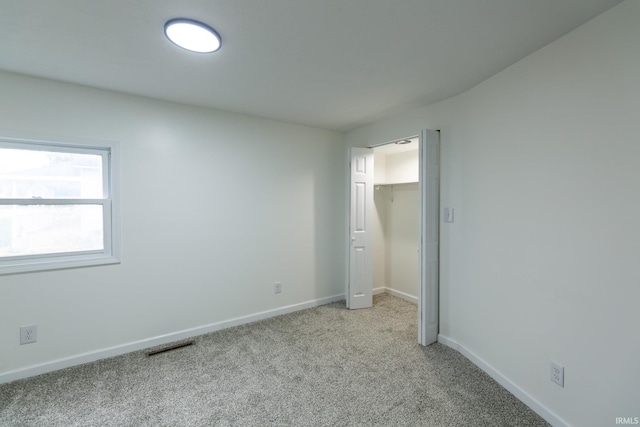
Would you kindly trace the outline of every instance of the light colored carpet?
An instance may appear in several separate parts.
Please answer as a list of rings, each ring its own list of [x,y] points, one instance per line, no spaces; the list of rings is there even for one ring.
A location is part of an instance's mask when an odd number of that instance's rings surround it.
[[[400,299],[383,294],[375,297],[373,309],[352,311],[339,302],[197,337],[196,345],[150,357],[143,352],[137,352],[6,384],[0,386],[0,426],[374,426],[547,426],[546,422],[456,351],[438,344],[423,348],[417,344],[416,306]]]

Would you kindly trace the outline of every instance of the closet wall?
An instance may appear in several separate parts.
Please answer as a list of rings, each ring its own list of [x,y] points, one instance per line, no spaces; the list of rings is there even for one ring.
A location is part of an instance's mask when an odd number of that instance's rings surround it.
[[[374,149],[375,181],[374,198],[375,203],[374,252],[374,293],[386,292],[417,303],[419,275],[418,249],[419,241],[419,222],[418,161],[417,141],[411,147],[393,146],[386,146]],[[412,151],[396,152],[408,149]]]

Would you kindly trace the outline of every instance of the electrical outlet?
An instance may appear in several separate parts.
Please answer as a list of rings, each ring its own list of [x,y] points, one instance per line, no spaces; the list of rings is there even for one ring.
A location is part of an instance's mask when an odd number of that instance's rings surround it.
[[[274,284],[274,293],[277,294],[281,293],[282,291],[282,283],[280,282],[278,282]]]
[[[558,384],[559,386],[564,387],[564,367],[557,363],[553,361],[551,361],[550,376],[551,381],[552,381]]]
[[[22,345],[37,342],[37,325],[32,325],[30,326],[26,326],[20,327],[20,345]]]

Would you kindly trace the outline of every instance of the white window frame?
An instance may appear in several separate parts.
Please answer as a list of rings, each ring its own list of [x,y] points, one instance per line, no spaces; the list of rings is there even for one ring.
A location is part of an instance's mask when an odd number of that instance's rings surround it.
[[[39,271],[104,265],[120,263],[119,172],[119,143],[110,141],[93,141],[89,140],[75,141],[55,141],[27,139],[0,136],[0,148],[10,148],[28,150],[38,150],[98,155],[102,155],[103,179],[103,198],[99,199],[16,199],[0,198],[0,205],[72,205],[84,204],[101,205],[103,210],[103,235],[104,249],[100,250],[5,257],[0,257],[0,275]]]

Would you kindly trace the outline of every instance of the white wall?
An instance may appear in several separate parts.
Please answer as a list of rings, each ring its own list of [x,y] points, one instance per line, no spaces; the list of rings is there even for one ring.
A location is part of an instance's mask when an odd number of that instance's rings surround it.
[[[383,154],[379,153],[379,150],[374,149],[374,183],[379,184],[377,183],[382,183],[382,184],[386,183],[386,160],[387,156]]]
[[[638,121],[640,109],[640,1],[628,0],[458,97],[353,131],[347,136],[347,146],[367,146],[416,133],[421,128],[442,129],[441,206],[456,207],[456,223],[441,225],[440,331],[443,341],[459,348],[553,423],[580,426],[614,426],[616,417],[640,417],[640,311],[637,306],[640,300],[640,199],[638,195],[640,148]],[[553,359],[566,367],[564,389],[549,381],[549,361]]]
[[[122,264],[113,266],[0,276],[0,375],[36,365],[131,343],[281,307],[344,293],[344,263],[345,179],[343,134],[222,112],[185,106],[0,72],[0,133],[54,139],[67,137],[118,140],[121,148]],[[38,324],[38,343],[22,346],[17,342],[19,325]],[[283,282],[283,294],[273,294],[273,282]]]
[[[402,297],[417,303],[419,278],[419,259],[418,255],[419,235],[419,201],[418,182],[417,183],[393,185],[393,202],[387,197],[387,212],[385,226],[386,286],[391,292],[395,291],[400,292]]]
[[[389,197],[390,197],[389,188],[385,186],[376,186],[374,189],[374,200],[375,210],[373,214],[373,287],[376,292],[382,292],[388,285],[386,242],[387,211],[390,204]],[[375,174],[377,174],[378,169],[376,161],[373,162],[376,169]]]
[[[414,183],[419,181],[419,160],[418,151],[409,151],[386,156],[386,181],[389,183]]]
[[[395,152],[387,150],[382,153],[379,148],[374,148],[374,184],[383,184],[412,183],[419,181],[419,154],[418,150]]]

